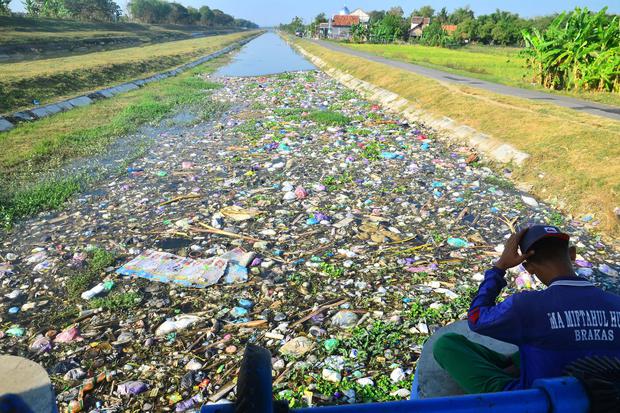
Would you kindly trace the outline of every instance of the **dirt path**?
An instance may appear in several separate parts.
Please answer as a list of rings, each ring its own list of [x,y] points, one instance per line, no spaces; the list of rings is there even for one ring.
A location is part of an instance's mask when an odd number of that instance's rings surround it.
[[[107,379],[85,396],[86,411],[98,402],[109,411],[153,411],[197,405],[232,383],[246,342],[257,343],[272,350],[276,379],[276,396],[301,406],[310,394],[314,404],[407,399],[418,354],[430,331],[463,316],[481,275],[510,231],[503,219],[561,223],[579,247],[580,272],[607,289],[617,290],[618,256],[587,234],[584,222],[564,222],[559,214],[512,188],[507,180],[476,162],[468,148],[449,146],[422,125],[409,125],[347,90],[319,71],[259,78],[221,79],[223,87],[213,92],[213,99],[229,102],[233,109],[220,121],[156,129],[152,148],[120,174],[110,173],[91,191],[69,202],[64,210],[24,221],[2,238],[0,272],[2,303],[0,352],[23,355],[44,364],[53,378],[61,407],[78,398],[79,385],[87,377],[107,371]],[[216,257],[237,246],[256,253],[246,282],[197,289],[117,276],[112,271],[148,248],[196,258]],[[197,314],[197,324],[157,336],[156,331],[168,317]],[[80,298],[81,293],[106,279],[115,283],[109,294],[96,301]],[[517,271],[508,275],[510,291],[530,287],[527,274]],[[237,221],[219,211],[234,204],[253,217]],[[126,381],[135,381],[132,398],[121,394]],[[228,231],[225,235],[204,231],[208,227]]]

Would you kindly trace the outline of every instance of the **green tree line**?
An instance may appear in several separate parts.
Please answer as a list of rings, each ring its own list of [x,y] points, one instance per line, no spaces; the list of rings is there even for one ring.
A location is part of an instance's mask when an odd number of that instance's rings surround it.
[[[410,15],[406,15],[401,7],[393,7],[388,10],[376,10],[369,12],[370,20],[369,25],[359,25],[352,28],[353,41],[361,42],[386,43],[400,41],[418,41],[427,45],[453,47],[473,42],[483,44],[509,46],[523,46],[525,42],[522,34],[522,30],[529,29],[546,30],[559,14],[528,18],[524,18],[515,13],[497,9],[494,13],[476,16],[469,6],[457,8],[450,12],[445,7],[439,10],[427,5],[414,10]],[[301,30],[312,36],[316,33],[319,23],[328,21],[326,15],[322,13],[306,26],[299,17],[289,24],[280,27],[289,31],[294,26],[295,30]],[[409,31],[412,16],[431,17],[431,25],[425,29],[424,34],[421,39],[411,37]],[[457,25],[457,30],[450,34],[441,28],[445,25]]]
[[[258,28],[256,24],[248,20],[236,18],[218,9],[212,9],[206,6],[197,9],[193,7],[186,7],[178,3],[164,0],[131,0],[128,4],[129,16],[122,16],[122,10],[114,0],[23,0],[27,15],[35,17],[61,18],[97,22],[113,22],[121,19],[154,24],[193,24],[214,27]],[[10,0],[0,0],[0,14],[10,14],[9,4]]]

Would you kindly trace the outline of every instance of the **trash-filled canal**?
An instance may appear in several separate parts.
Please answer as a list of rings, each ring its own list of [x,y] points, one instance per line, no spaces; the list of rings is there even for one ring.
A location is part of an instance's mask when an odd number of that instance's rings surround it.
[[[454,143],[421,123],[410,123],[333,80],[309,64],[273,33],[268,33],[248,44],[216,77],[202,73],[205,98],[175,117],[148,128],[139,142],[154,142],[129,160],[119,158],[120,146],[135,147],[138,140],[119,139],[98,162],[117,166],[102,172],[90,191],[77,195],[57,211],[39,214],[0,235],[0,353],[20,355],[42,364],[52,379],[59,408],[74,412],[89,411],[196,412],[202,404],[236,400],[236,378],[246,344],[265,346],[273,356],[274,396],[295,407],[408,399],[422,345],[437,328],[464,318],[486,268],[497,258],[514,222],[560,222],[578,248],[577,273],[610,291],[617,291],[620,255],[589,233],[587,221],[570,219],[512,186],[508,168],[495,174],[466,146]],[[521,266],[506,274],[507,292],[542,288]]]
[[[216,76],[232,76],[239,77],[267,75],[293,71],[313,70],[316,67],[298,54],[276,34],[272,32],[268,32],[245,45],[229,65],[223,67],[216,72]]]

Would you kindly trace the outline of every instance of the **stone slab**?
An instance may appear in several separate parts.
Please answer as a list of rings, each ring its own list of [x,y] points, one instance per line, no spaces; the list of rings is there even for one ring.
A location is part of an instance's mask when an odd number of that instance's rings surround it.
[[[50,379],[45,369],[37,363],[21,357],[6,355],[0,356],[0,395],[11,394],[15,394],[21,397],[34,413],[53,413],[57,412],[54,393]]]
[[[127,83],[119,85],[115,88],[116,94],[121,93],[127,92],[133,90],[138,89],[139,87],[133,83]]]
[[[0,131],[8,131],[8,130],[13,128],[14,126],[12,123],[5,119],[1,117],[0,118]]]
[[[52,105],[48,105],[34,109],[30,110],[37,118],[41,118],[45,117],[61,112],[63,109],[57,104],[50,104]]]
[[[105,89],[101,90],[98,92],[99,94],[108,98],[110,98],[114,96],[114,88],[108,88],[110,89]]]
[[[31,114],[25,111],[21,111],[23,112],[17,112],[12,114],[12,117],[24,121],[30,121],[36,119]]]
[[[421,355],[417,362],[415,375],[417,382],[417,396],[412,395],[412,398],[422,399],[455,395],[462,395],[463,391],[441,367],[437,363],[434,358],[432,353],[433,346],[438,338],[447,333],[457,333],[465,336],[470,340],[485,346],[497,352],[508,355],[518,351],[518,347],[508,343],[503,342],[484,336],[480,335],[469,330],[467,321],[460,321],[444,327],[436,331],[425,344]]]
[[[68,101],[62,101],[55,104],[58,106],[63,110],[61,111],[66,111],[72,109],[73,109],[74,106]]]
[[[75,107],[80,107],[89,105],[93,103],[92,99],[86,96],[81,96],[69,100],[68,102]]]

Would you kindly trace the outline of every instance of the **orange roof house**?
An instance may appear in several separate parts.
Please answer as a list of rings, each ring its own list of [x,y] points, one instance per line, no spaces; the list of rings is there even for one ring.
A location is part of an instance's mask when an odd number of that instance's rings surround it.
[[[349,27],[360,23],[360,19],[359,16],[353,15],[337,15],[333,17],[333,21],[332,26],[335,27]]]
[[[441,25],[442,29],[450,34],[452,34],[457,30],[458,26],[456,25]]]

